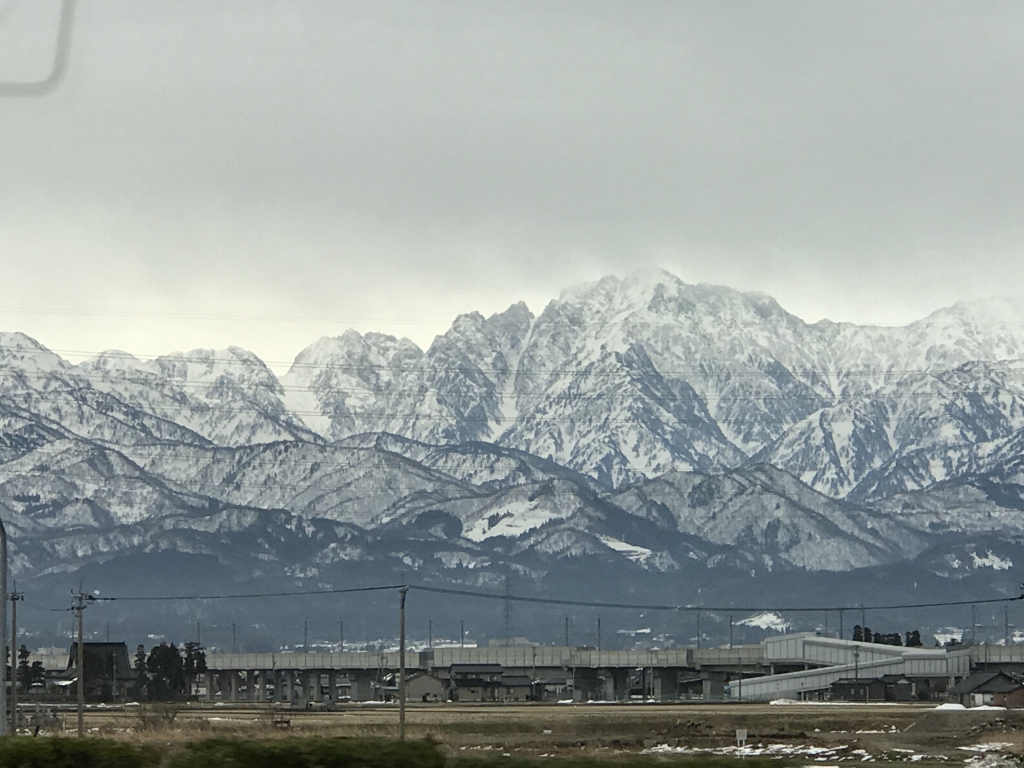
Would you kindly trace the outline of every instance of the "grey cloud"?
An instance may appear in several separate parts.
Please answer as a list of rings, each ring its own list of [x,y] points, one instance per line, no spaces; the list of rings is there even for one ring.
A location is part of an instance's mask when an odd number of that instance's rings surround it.
[[[569,282],[657,260],[689,281],[708,280],[768,291],[797,314],[864,320],[908,319],[957,298],[1003,292],[1018,277],[1024,203],[1023,20],[1015,3],[879,2],[492,2],[130,2],[107,0],[82,5],[68,80],[46,103],[2,103],[5,180],[0,195],[0,257],[6,264],[45,253],[56,278],[25,275],[26,300],[41,305],[80,300],[83,284],[108,292],[114,304],[144,297],[173,306],[258,306],[272,300],[282,311],[379,318],[415,312],[433,332],[458,311],[498,309],[526,295],[539,303]],[[305,342],[290,328],[279,344],[297,349]]]

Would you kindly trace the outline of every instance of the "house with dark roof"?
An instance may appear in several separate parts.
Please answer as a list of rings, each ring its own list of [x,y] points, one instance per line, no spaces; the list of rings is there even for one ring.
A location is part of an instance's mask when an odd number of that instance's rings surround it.
[[[85,642],[83,646],[85,698],[91,701],[109,701],[125,697],[128,689],[134,682],[135,675],[125,642]],[[54,686],[68,696],[73,697],[77,695],[78,664],[78,646],[75,642],[70,645],[66,669],[52,678]]]
[[[916,699],[916,687],[913,681],[901,674],[889,674],[874,678],[841,678],[831,683],[831,700],[838,701],[911,701]]]
[[[982,670],[972,674],[949,689],[948,694],[949,698],[968,707],[990,705],[1016,708],[1024,706],[1024,684],[1006,672],[999,670]]]
[[[501,693],[503,672],[503,667],[499,664],[453,664],[449,669],[449,676],[450,696],[452,701],[498,701],[502,699]]]
[[[503,674],[501,680],[501,700],[508,702],[529,701],[533,699],[533,681],[531,677],[526,675]]]
[[[885,700],[885,682],[880,678],[862,678],[841,678],[831,683],[831,700],[836,701],[855,701],[864,702]]]

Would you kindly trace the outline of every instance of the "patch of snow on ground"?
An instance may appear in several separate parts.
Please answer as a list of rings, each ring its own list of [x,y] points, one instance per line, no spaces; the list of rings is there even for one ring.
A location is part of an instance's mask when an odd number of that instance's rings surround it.
[[[969,758],[964,762],[972,768],[1016,768],[1019,764],[1016,760],[996,753],[986,753]]]
[[[974,752],[982,753],[1003,751],[1010,749],[1014,746],[1012,743],[1004,742],[994,742],[990,743],[982,743],[973,745],[956,747],[957,749]]]
[[[788,756],[813,757],[819,759],[833,757],[847,749],[847,745],[828,747],[776,743],[774,744],[738,747],[732,746],[713,748],[700,748],[684,746],[672,746],[665,744],[659,745],[643,750],[640,754],[651,755],[724,755],[744,757],[751,756],[776,756],[783,757]]]

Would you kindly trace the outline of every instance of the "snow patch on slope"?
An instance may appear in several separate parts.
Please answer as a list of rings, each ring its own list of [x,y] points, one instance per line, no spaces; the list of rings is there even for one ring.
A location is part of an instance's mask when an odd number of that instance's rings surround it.
[[[985,556],[980,556],[975,552],[971,552],[974,569],[989,567],[995,570],[1008,570],[1013,567],[1013,562],[1009,559],[1003,559],[993,554],[991,550],[987,550]]]
[[[783,633],[790,629],[791,624],[775,612],[763,612],[735,622],[737,626],[743,626]]]

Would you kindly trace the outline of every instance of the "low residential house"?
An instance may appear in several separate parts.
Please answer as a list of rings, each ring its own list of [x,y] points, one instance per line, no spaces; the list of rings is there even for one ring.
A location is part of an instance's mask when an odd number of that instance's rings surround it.
[[[917,697],[917,687],[914,681],[901,674],[887,674],[880,678],[885,685],[885,700],[890,701],[914,701]]]
[[[469,701],[484,702],[501,700],[503,669],[500,664],[453,664],[449,669],[449,675],[450,695],[452,700],[465,702]]]
[[[974,673],[949,689],[948,698],[969,707],[989,705],[1017,708],[1024,706],[1024,684],[1006,672],[998,670],[983,670]]]
[[[880,678],[841,678],[831,683],[831,697],[833,701],[884,701],[886,697],[886,683]]]
[[[426,703],[433,703],[448,700],[448,695],[445,684],[438,676],[424,672],[412,674],[406,682],[406,701],[418,701]]]
[[[501,680],[501,691],[500,695],[502,701],[510,702],[529,701],[533,699],[533,681],[528,675],[521,675],[503,674]]]

